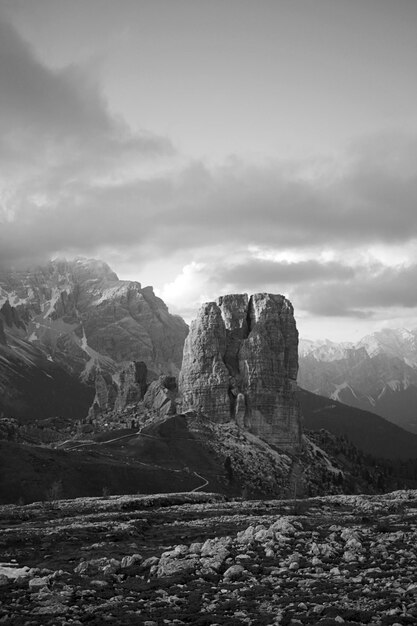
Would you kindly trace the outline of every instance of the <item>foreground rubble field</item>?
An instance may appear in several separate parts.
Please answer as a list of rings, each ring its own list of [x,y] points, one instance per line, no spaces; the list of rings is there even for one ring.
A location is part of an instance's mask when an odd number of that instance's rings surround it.
[[[417,491],[402,491],[380,496],[329,496],[300,501],[226,501],[220,496],[201,493],[94,498],[0,507],[0,623],[26,626],[75,624],[156,625],[171,624],[221,625],[314,624],[417,624]]]

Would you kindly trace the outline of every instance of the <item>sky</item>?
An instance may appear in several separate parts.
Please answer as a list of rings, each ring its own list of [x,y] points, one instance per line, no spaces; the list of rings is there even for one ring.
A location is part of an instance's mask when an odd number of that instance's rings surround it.
[[[200,304],[226,293],[269,291],[286,295],[293,304],[301,337],[350,342],[383,327],[417,328],[417,4],[416,0],[101,0],[0,0],[0,268],[30,266],[57,257],[96,257],[108,262],[120,277],[151,285],[173,312],[191,320]]]

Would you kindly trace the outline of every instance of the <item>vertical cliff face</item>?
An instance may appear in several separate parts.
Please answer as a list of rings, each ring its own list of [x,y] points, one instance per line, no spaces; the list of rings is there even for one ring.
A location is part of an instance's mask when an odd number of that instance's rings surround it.
[[[89,411],[89,418],[94,418],[107,413],[124,411],[128,406],[139,402],[144,398],[147,388],[147,368],[145,362],[129,362],[116,375],[112,376],[110,374],[98,372],[95,379],[95,388],[96,394],[92,405]]]
[[[179,382],[184,409],[197,409],[211,420],[222,423],[234,420],[241,426],[269,442],[282,448],[294,448],[299,444],[301,435],[301,422],[299,408],[295,395],[298,366],[298,334],[291,304],[284,296],[261,293],[249,297],[245,294],[225,296],[202,306],[185,342],[182,367]]]

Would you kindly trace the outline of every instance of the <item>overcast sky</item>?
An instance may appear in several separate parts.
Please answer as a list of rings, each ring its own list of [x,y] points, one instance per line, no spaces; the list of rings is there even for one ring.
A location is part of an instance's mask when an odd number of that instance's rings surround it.
[[[299,330],[304,337],[354,340],[383,326],[417,328],[417,0],[98,0],[0,0],[0,266],[25,266],[58,256],[102,257],[121,277],[138,280],[144,285],[151,284],[172,310],[191,320],[199,303],[225,293],[266,291],[285,294],[294,304]]]

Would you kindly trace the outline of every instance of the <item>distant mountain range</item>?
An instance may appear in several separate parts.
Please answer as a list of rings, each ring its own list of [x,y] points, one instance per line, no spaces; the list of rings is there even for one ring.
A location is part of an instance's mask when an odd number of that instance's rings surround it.
[[[417,329],[410,331],[403,329],[385,329],[366,336],[357,343],[337,343],[326,340],[322,341],[301,340],[299,347],[299,367],[298,384],[304,389],[354,407],[373,412],[411,432],[417,433]]]
[[[164,302],[155,296],[152,287],[143,287],[137,282],[120,280],[106,263],[91,259],[77,259],[73,261],[57,260],[27,271],[11,271],[0,273],[0,412],[20,418],[33,418],[70,413],[77,419],[85,417],[94,395],[91,389],[97,370],[113,374],[123,363],[135,360],[143,361],[154,375],[164,372],[177,375],[181,364],[183,345],[188,328],[182,318],[170,314]]]

